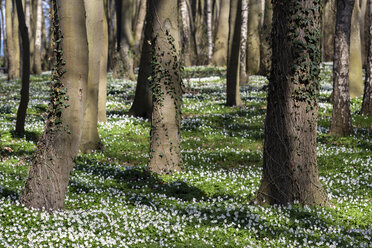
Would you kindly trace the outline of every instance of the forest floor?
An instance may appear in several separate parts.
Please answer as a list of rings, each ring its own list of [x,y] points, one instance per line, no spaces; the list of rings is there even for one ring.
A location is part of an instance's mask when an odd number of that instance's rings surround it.
[[[135,82],[109,79],[108,86],[108,123],[99,123],[99,132],[106,150],[78,156],[71,177],[64,210],[49,213],[28,209],[19,204],[19,200],[35,145],[43,130],[45,114],[49,98],[49,74],[32,78],[31,90],[25,138],[17,139],[12,136],[19,99],[20,83],[13,81],[7,82],[4,75],[0,80],[0,247],[211,247],[372,247],[372,137],[370,127],[372,119],[359,115],[362,97],[352,99],[351,107],[354,129],[354,135],[344,138],[333,138],[328,135],[331,118],[332,106],[329,101],[332,87],[330,70],[327,66],[322,69],[322,89],[320,95],[318,131],[318,163],[321,181],[326,191],[331,205],[325,208],[294,205],[285,206],[257,206],[249,204],[259,185],[262,172],[262,154],[266,100],[265,86],[268,82],[264,77],[252,76],[249,85],[241,88],[241,94],[245,107],[225,107],[225,78],[223,69],[196,67],[186,69],[185,92],[183,100],[182,143],[183,171],[174,175],[158,176],[144,170],[148,157],[150,123],[143,119],[125,116],[134,97]]]

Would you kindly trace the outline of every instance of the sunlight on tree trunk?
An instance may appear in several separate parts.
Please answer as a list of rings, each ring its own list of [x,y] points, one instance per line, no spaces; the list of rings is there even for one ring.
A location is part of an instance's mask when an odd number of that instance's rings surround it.
[[[19,58],[20,56],[18,36],[18,21],[17,14],[14,7],[12,10],[12,0],[5,0],[6,18],[6,35],[8,62],[8,80],[13,80],[19,78],[20,74],[20,62]]]
[[[226,66],[227,64],[227,52],[229,32],[229,18],[230,0],[221,0],[221,4],[219,17],[218,22],[215,42],[214,47],[214,51],[212,59],[212,64],[216,66]]]

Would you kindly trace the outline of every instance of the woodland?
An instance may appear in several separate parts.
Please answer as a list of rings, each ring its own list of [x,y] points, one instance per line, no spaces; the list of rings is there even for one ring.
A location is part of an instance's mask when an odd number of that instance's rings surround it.
[[[0,224],[0,247],[372,247],[372,0],[71,0],[0,0]]]

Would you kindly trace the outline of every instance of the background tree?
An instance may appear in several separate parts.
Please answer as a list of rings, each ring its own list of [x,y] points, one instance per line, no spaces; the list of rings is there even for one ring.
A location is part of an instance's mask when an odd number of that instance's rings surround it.
[[[73,159],[78,152],[83,121],[84,109],[84,101],[87,87],[88,69],[88,46],[86,34],[85,15],[84,3],[83,0],[56,0],[52,1],[54,18],[52,24],[54,27],[54,39],[57,65],[52,74],[53,91],[44,132],[37,145],[30,167],[21,202],[29,207],[50,209],[59,209],[63,207],[64,203],[65,195],[71,171],[74,165]],[[63,42],[61,40],[63,34]]]
[[[220,11],[219,15],[217,28],[215,41],[214,48],[214,52],[212,58],[212,64],[218,66],[223,66],[227,65],[227,53],[229,30],[229,16],[230,4],[230,0],[220,0]]]
[[[240,70],[239,68],[240,73],[239,84],[242,85],[247,85],[249,77],[248,78],[247,71],[247,67],[246,63],[247,61],[246,57],[247,51],[247,45],[248,25],[248,0],[242,0],[242,9],[241,13],[242,17],[241,18],[241,29],[240,50]]]
[[[269,75],[271,68],[271,58],[272,54],[271,43],[271,35],[272,17],[273,13],[272,7],[271,0],[265,0],[264,18],[263,25],[260,31],[260,70],[259,74],[265,76],[269,76]]]
[[[18,32],[18,22],[17,13],[14,8],[11,7],[16,5],[12,0],[5,0],[6,18],[6,35],[8,62],[8,80],[13,80],[19,78],[20,74],[20,53]]]
[[[262,13],[261,0],[249,0],[248,28],[247,47],[247,69],[248,75],[255,75],[259,73],[260,59],[260,34],[259,36],[260,21]]]
[[[324,0],[323,18],[322,27],[322,60],[326,62],[331,61],[333,61],[334,51],[334,38],[335,34],[336,18],[336,0]]]
[[[372,114],[372,1],[368,0],[367,3],[367,22],[364,24],[368,27],[368,32],[366,36],[366,48],[367,54],[366,71],[363,100],[361,112],[362,114],[371,116]]]
[[[263,175],[255,202],[261,204],[287,204],[296,201],[304,205],[325,205],[327,201],[318,177],[316,146],[317,118],[317,96],[319,88],[320,40],[321,21],[320,12],[321,5],[320,1],[290,0],[284,4],[282,0],[273,0],[273,17],[272,44],[273,54],[272,67],[268,92],[268,101],[265,125],[264,148]],[[305,16],[301,13],[309,13]]]
[[[192,42],[191,31],[192,21],[189,0],[180,0],[180,8],[182,24],[182,56],[183,62],[185,66],[191,66],[193,61],[192,56]]]
[[[15,131],[17,135],[23,137],[25,130],[25,122],[27,111],[28,104],[29,100],[29,91],[30,69],[29,41],[28,30],[26,24],[21,0],[16,0],[17,15],[19,22],[19,28],[21,36],[21,40],[20,45],[21,45],[20,54],[22,63],[21,80],[22,78],[21,95],[21,99],[17,114],[16,128]]]
[[[42,14],[43,16],[42,9],[42,0],[37,0],[36,17],[35,37],[34,49],[34,53],[33,72],[36,74],[41,74],[42,70],[41,65],[41,55],[42,35]]]
[[[333,74],[333,104],[332,119],[330,131],[331,134],[337,136],[345,136],[351,134],[352,130],[350,107],[349,80],[349,67],[351,26],[353,9],[355,5],[355,0],[345,0],[337,2],[337,10],[336,29],[334,51]]]
[[[153,96],[153,106],[151,126],[150,158],[148,164],[148,168],[156,173],[165,174],[180,170],[181,157],[180,148],[180,138],[181,102],[182,92],[181,85],[182,81],[181,76],[181,65],[179,55],[179,48],[178,5],[177,1],[171,0],[152,0],[150,3],[149,13],[151,14],[152,34],[152,78],[151,80]]]
[[[228,61],[227,68],[227,89],[226,87],[227,95],[227,99],[226,106],[237,106],[241,105],[240,90],[239,84],[240,54],[240,46],[241,36],[240,38],[241,30],[241,0],[231,0],[230,3],[229,29],[228,52],[227,57]]]

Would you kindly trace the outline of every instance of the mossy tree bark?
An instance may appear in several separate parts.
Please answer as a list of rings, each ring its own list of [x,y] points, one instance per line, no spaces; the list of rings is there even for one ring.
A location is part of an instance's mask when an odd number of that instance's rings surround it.
[[[145,32],[143,42],[141,55],[140,64],[134,100],[128,114],[132,116],[140,117],[148,119],[151,119],[152,114],[153,102],[153,98],[149,78],[152,73],[152,48],[151,44],[152,36],[152,16],[149,9],[149,1],[148,4],[145,27]]]
[[[16,0],[17,15],[19,22],[19,26],[21,37],[20,47],[22,63],[21,80],[22,78],[21,95],[21,99],[20,104],[18,108],[15,133],[21,137],[24,135],[25,129],[25,122],[27,111],[28,104],[29,100],[29,91],[30,69],[29,42],[28,30],[26,24],[21,0]]]
[[[249,0],[248,28],[247,45],[247,69],[248,75],[255,75],[259,73],[260,59],[260,36],[259,31],[261,15],[262,15],[261,0]]]
[[[316,146],[317,118],[318,109],[316,97],[319,91],[320,53],[320,28],[321,23],[320,10],[321,0],[314,1],[300,0],[288,0],[285,4],[280,0],[273,0],[273,22],[272,37],[273,59],[268,94],[268,101],[265,127],[263,177],[254,202],[260,204],[281,204],[285,205],[297,201],[303,205],[326,205],[327,201],[318,177]]]
[[[264,17],[263,25],[260,32],[260,73],[258,74],[265,76],[269,76],[269,74],[271,70],[271,58],[272,54],[271,43],[271,36],[272,18],[273,12],[272,7],[271,0],[265,0],[265,4]]]
[[[367,43],[366,49],[367,53],[366,68],[366,72],[364,88],[363,102],[362,105],[361,114],[371,116],[372,114],[372,1],[368,0],[367,5],[368,3],[366,15],[368,15],[367,20],[365,24],[367,26],[368,30],[366,34],[366,45]]]
[[[214,48],[214,52],[212,58],[212,64],[216,66],[226,66],[227,64],[227,52],[229,32],[229,16],[230,4],[230,0],[220,0],[220,11],[219,15],[217,28],[215,41]]]
[[[181,159],[180,146],[180,135],[181,103],[182,91],[181,64],[179,54],[179,30],[177,17],[178,15],[178,5],[177,1],[171,0],[151,0],[149,11],[151,15],[152,32],[152,77],[151,81],[153,93],[153,106],[151,128],[150,157],[148,164],[150,170],[160,174],[167,174],[180,170]]]
[[[350,97],[357,97],[363,95],[363,89],[362,68],[362,59],[361,40],[361,36],[360,23],[359,19],[361,10],[360,9],[359,0],[355,0],[353,12],[351,22],[350,48],[349,77],[349,82]]]
[[[19,61],[20,53],[18,35],[18,21],[17,14],[14,7],[12,8],[12,1],[14,6],[16,6],[12,0],[5,0],[6,18],[6,37],[8,61],[8,80],[13,80],[19,78],[20,74],[20,59]]]
[[[336,32],[335,37],[333,71],[333,104],[332,119],[330,133],[335,136],[346,136],[352,133],[352,127],[350,107],[349,82],[349,68],[350,46],[350,42],[352,15],[355,0],[346,0],[342,1],[338,1],[337,4]]]
[[[103,2],[102,0],[84,0],[86,15],[86,28],[88,41],[89,57],[89,63],[88,86],[83,128],[80,146],[80,150],[84,153],[88,153],[102,148],[98,132],[98,101],[100,77],[101,65],[101,60],[103,44],[103,21],[104,17]]]
[[[21,202],[27,206],[39,209],[53,210],[63,208],[65,196],[71,171],[74,165],[73,159],[77,155],[80,141],[84,110],[84,104],[87,87],[88,69],[88,47],[86,33],[84,0],[52,0],[54,17],[52,21],[54,28],[54,38],[56,58],[56,66],[53,71],[52,76],[52,82],[53,86],[52,97],[48,112],[48,117],[43,134],[38,143],[33,157],[23,193]]]
[[[228,63],[227,66],[227,88],[226,86],[227,93],[227,97],[226,106],[240,106],[241,104],[239,81],[240,71],[240,45],[241,37],[240,39],[241,27],[241,0],[231,0],[230,3],[229,29],[228,51],[227,56]]]
[[[322,39],[322,60],[326,62],[329,61],[333,61],[334,51],[334,44],[336,20],[336,0],[328,0],[325,4],[323,12]]]
[[[116,0],[117,28],[117,52],[114,59],[113,78],[126,78],[131,80],[135,80],[133,64],[133,54],[134,38],[132,34],[132,20],[133,0]]]

